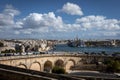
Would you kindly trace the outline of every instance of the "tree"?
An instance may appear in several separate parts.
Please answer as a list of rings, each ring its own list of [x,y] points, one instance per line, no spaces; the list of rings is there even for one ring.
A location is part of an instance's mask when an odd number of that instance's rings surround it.
[[[65,69],[61,67],[55,66],[54,68],[53,66],[52,73],[62,74],[65,74],[66,73]]]
[[[3,51],[0,52],[3,53],[15,53],[15,50],[11,49],[7,49]]]
[[[120,61],[118,60],[110,60],[105,63],[107,67],[106,70],[106,72],[120,72]]]
[[[120,55],[120,52],[115,52],[111,55],[113,56],[117,56]]]
[[[1,41],[0,43],[0,47],[3,47],[4,45]]]

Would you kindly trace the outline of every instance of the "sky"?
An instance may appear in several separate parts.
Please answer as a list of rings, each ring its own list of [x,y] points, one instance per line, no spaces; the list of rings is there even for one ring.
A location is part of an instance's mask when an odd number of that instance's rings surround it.
[[[77,37],[81,39],[120,39],[120,4],[119,6],[120,0],[0,0],[0,39],[73,39]]]

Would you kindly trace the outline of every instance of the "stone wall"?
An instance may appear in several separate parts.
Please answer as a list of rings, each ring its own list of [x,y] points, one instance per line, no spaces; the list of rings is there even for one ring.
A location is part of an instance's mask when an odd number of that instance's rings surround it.
[[[54,80],[52,79],[57,80],[83,80],[85,79],[71,77],[66,75],[60,74],[56,74],[50,73],[42,72],[31,70],[20,68],[6,65],[0,64],[0,80]]]

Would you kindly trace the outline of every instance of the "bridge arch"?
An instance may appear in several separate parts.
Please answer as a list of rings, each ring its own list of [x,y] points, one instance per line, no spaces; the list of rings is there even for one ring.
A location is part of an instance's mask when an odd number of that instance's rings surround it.
[[[16,66],[22,68],[28,69],[27,68],[27,66],[25,64],[21,63],[18,65]]]
[[[36,61],[32,63],[31,62],[30,69],[33,70],[41,71],[41,64],[39,62]]]
[[[48,60],[44,63],[44,71],[49,72],[51,72],[53,65],[52,67],[52,62]]]
[[[72,69],[73,66],[75,66],[75,60],[71,59],[70,59],[66,62],[65,67],[65,69],[68,70]]]
[[[64,67],[64,61],[61,59],[57,59],[59,60],[56,60],[54,65],[56,66],[63,67]]]

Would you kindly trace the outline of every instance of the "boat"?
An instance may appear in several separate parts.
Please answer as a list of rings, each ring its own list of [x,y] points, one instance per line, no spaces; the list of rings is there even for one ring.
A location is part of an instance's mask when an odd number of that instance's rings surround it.
[[[86,46],[83,40],[77,39],[73,40],[68,40],[67,45],[70,47],[85,47]]]

